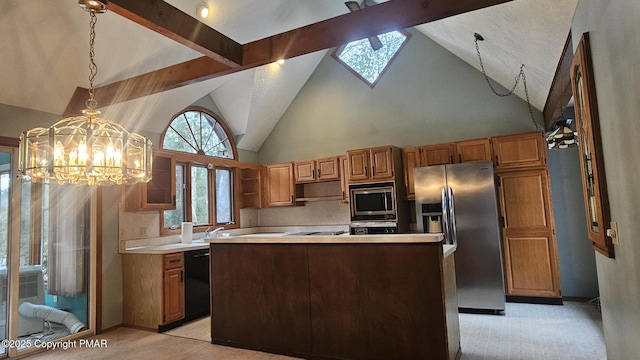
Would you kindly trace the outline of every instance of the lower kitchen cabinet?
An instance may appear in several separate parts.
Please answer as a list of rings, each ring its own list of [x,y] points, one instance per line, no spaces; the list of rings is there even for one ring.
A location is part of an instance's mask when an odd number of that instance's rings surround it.
[[[548,172],[547,168],[539,168],[498,173],[498,188],[501,214],[506,284],[506,295],[541,297],[561,297],[557,246]]]
[[[126,325],[162,331],[163,327],[184,318],[185,309],[184,300],[185,293],[184,282],[184,256],[182,252],[162,255],[134,254],[123,254],[122,258],[123,280],[123,323]]]

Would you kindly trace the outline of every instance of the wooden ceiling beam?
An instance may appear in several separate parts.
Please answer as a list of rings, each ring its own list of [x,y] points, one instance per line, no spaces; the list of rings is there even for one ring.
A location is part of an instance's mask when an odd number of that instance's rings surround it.
[[[275,35],[240,46],[240,56],[238,56],[236,43],[173,7],[159,0],[109,0],[109,10],[201,52],[206,56],[107,85],[95,89],[95,98],[100,106],[107,106],[235,72],[264,65],[282,58],[286,59],[345,44],[351,41],[366,38],[390,31],[407,28],[471,11],[507,2],[513,0],[393,0],[289,31]],[[87,93],[86,89],[77,88],[63,116],[78,115],[83,108]],[[196,29],[200,29],[204,35],[191,38]],[[214,42],[204,42],[203,37],[212,37]]]
[[[513,0],[390,0],[390,1],[370,6],[359,10],[262,39],[243,45],[243,64],[263,65],[281,59],[286,59],[345,44],[352,41],[366,38],[395,30],[399,30],[479,9],[507,2]]]
[[[544,126],[545,130],[554,130],[556,121],[560,118],[564,109],[567,105],[573,95],[570,77],[570,70],[573,57],[573,48],[572,43],[571,32],[570,30],[564,46],[563,51],[559,60],[556,70],[543,111]]]
[[[174,40],[230,67],[237,67],[241,65],[242,59],[242,45],[169,4],[163,1],[155,0],[108,0],[108,11],[113,12],[156,32]]]

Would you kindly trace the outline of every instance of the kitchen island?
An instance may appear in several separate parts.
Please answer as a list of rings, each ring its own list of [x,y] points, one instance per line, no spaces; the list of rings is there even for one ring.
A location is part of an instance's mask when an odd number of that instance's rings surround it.
[[[209,239],[211,259],[211,343],[313,359],[457,359],[460,355],[460,340],[455,286],[454,247],[441,244],[442,234],[396,234],[386,235],[292,236],[273,234],[255,234]]]

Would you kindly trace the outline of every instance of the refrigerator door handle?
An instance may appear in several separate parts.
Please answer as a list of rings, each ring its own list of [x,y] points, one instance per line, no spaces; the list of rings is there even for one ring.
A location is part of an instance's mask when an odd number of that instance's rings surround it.
[[[457,245],[457,231],[455,217],[455,203],[453,190],[449,186],[448,190],[448,194],[449,214],[450,218],[449,223],[450,228],[449,232],[450,232],[451,244]]]
[[[444,234],[444,244],[451,244],[449,226],[449,213],[447,201],[447,195],[444,186],[441,191],[442,216],[442,230]]]

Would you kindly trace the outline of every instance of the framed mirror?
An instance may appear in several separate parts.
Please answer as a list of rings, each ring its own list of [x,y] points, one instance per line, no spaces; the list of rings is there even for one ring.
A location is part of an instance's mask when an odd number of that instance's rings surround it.
[[[601,144],[597,102],[590,50],[588,33],[584,33],[579,43],[573,58],[570,75],[575,105],[575,113],[576,125],[578,133],[579,151],[581,162],[583,194],[585,205],[588,235],[595,250],[611,258],[614,258],[614,250],[611,238],[606,235],[606,230],[610,225],[611,220],[609,206]]]

